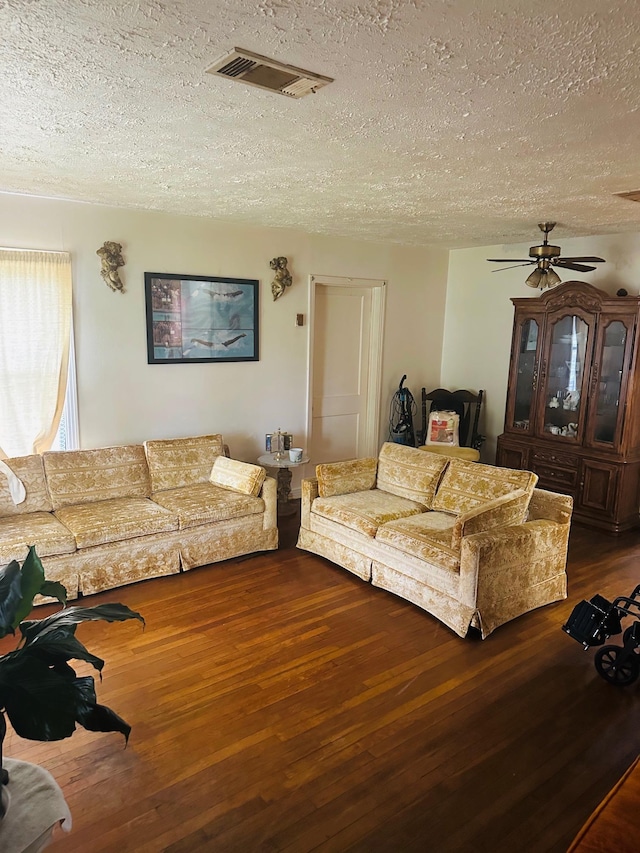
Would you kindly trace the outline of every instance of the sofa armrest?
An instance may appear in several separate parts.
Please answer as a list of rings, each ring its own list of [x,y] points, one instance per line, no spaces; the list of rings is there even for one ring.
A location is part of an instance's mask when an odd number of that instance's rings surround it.
[[[319,494],[318,489],[318,482],[317,478],[306,478],[301,480],[301,527],[310,529],[310,512],[312,503]]]
[[[492,500],[464,513],[457,518],[452,534],[452,547],[459,549],[462,537],[491,530],[498,527],[517,525],[525,521],[531,494],[522,489],[518,489],[508,494]]]
[[[461,600],[479,608],[515,589],[524,599],[528,590],[545,579],[565,573],[570,526],[552,521],[540,519],[467,536],[462,539],[460,568]]]
[[[263,520],[263,530],[277,529],[277,482],[274,478],[267,476],[263,482],[259,496],[263,499],[265,506],[265,510]]]
[[[535,488],[532,494],[531,501],[529,505],[528,516],[529,520],[546,519],[568,526],[571,520],[573,505],[573,499],[571,496],[548,491],[543,489]]]

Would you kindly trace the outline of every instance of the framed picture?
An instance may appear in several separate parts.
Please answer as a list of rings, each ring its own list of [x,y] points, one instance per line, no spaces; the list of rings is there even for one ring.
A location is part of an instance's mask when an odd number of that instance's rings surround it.
[[[259,280],[145,272],[148,364],[259,361]]]

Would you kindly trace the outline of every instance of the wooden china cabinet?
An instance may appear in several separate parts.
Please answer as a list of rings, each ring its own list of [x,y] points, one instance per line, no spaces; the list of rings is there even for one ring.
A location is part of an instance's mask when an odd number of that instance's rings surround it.
[[[585,282],[567,282],[537,298],[513,298],[515,310],[504,432],[498,439],[497,465],[534,471],[539,477],[538,487],[574,496],[574,520],[617,534],[639,525],[640,441],[640,360],[638,356],[638,328],[640,312],[640,297],[613,297]]]

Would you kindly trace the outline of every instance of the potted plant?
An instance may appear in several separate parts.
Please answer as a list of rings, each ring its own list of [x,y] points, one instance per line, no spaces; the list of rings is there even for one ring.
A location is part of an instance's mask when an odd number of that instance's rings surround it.
[[[97,703],[94,680],[92,676],[77,677],[70,660],[86,661],[101,673],[105,662],[89,652],[75,635],[77,625],[86,621],[118,622],[134,619],[145,622],[140,614],[119,603],[100,604],[88,607],[66,607],[66,588],[60,583],[46,580],[40,559],[32,546],[22,565],[15,560],[0,571],[0,639],[19,630],[21,635],[17,649],[0,656],[0,782],[7,785],[8,775],[2,767],[2,744],[6,731],[6,715],[17,734],[26,739],[45,741],[61,740],[72,735],[77,724],[90,731],[121,732],[127,741],[131,727],[111,709]],[[26,620],[37,594],[53,597],[62,604],[62,609],[39,620]]]

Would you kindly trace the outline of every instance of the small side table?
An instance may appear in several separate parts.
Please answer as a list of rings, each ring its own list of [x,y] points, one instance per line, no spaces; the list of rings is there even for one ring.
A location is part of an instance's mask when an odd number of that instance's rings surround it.
[[[286,451],[282,458],[278,459],[274,453],[268,453],[260,456],[257,461],[259,465],[277,470],[277,490],[278,512],[282,514],[293,511],[294,507],[290,503],[291,486],[292,474],[290,469],[307,464],[311,459],[304,454],[300,462],[292,462],[289,457]]]

